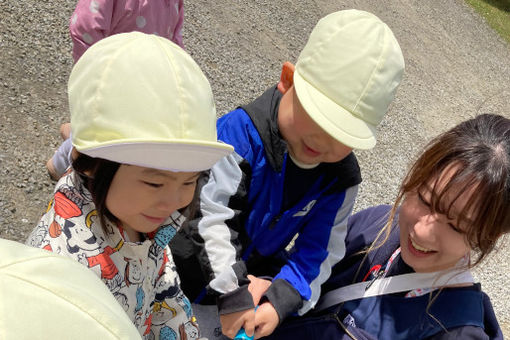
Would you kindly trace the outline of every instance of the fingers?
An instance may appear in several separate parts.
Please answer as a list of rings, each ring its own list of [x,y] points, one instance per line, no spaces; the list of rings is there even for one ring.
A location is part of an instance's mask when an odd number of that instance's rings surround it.
[[[243,328],[244,328],[246,334],[250,337],[251,337],[254,335],[255,331],[255,318],[254,318],[247,320],[244,324]]]
[[[253,335],[255,326],[255,314],[253,309],[246,310],[228,314],[220,315],[220,321],[222,328],[222,333],[226,336],[232,339],[237,334],[241,327],[244,327],[246,333],[251,336]]]
[[[259,306],[255,315],[255,324],[256,330],[255,339],[270,335],[274,330],[277,326],[279,322],[279,318],[277,313],[273,306],[270,302],[266,302]]]
[[[271,281],[263,279],[258,278],[252,275],[247,276],[250,281],[250,283],[248,287],[249,292],[252,294],[254,305],[258,305],[259,302],[261,298],[265,293],[271,284]]]

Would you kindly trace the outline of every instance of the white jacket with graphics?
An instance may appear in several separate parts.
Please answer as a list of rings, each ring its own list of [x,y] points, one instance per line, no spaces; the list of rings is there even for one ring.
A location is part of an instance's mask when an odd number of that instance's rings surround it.
[[[136,243],[127,242],[121,227],[108,222],[106,227],[107,231],[103,231],[90,193],[84,186],[79,176],[72,172],[57,183],[54,196],[42,218],[27,240],[27,245],[45,249],[75,259],[98,275],[107,286],[124,309],[144,338],[149,339],[199,339],[199,331],[188,300],[180,288],[180,282],[168,244],[182,223],[184,218],[178,213],[174,214],[158,230],[154,235],[147,235],[144,241]]]

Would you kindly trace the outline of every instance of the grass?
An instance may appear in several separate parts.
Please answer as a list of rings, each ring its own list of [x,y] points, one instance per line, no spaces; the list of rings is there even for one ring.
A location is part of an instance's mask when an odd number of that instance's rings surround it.
[[[466,0],[466,2],[485,18],[490,27],[491,27],[501,35],[506,41],[510,42],[510,0]]]

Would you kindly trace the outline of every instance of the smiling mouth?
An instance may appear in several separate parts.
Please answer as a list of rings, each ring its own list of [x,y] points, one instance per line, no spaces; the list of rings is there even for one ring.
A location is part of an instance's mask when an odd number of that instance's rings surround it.
[[[308,145],[304,144],[304,146],[306,153],[313,156],[317,156],[321,154],[320,152],[316,150],[309,147]]]
[[[410,238],[410,240],[409,238],[411,244],[414,249],[422,253],[431,253],[436,251],[429,249],[428,249],[421,246],[416,243]]]

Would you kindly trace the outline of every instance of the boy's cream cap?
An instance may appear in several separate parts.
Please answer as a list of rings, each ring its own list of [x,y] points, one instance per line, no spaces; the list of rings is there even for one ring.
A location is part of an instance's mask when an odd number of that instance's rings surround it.
[[[73,145],[78,151],[87,155],[117,162],[171,171],[200,171],[208,169],[217,161],[232,152],[232,146],[217,141],[216,126],[216,112],[211,89],[208,81],[198,66],[186,52],[167,39],[138,32],[131,32],[108,37],[91,46],[75,65],[71,73],[68,87]]]
[[[300,102],[306,111],[323,130],[343,144],[356,149],[369,149],[376,145],[375,129],[381,121],[394,97],[404,71],[404,59],[398,43],[389,27],[374,15],[367,12],[356,10],[346,10],[330,14],[320,20],[313,30],[297,61],[294,76],[295,89]]]
[[[42,249],[34,248],[13,241],[0,239],[0,338],[5,339],[119,339],[141,339],[140,335],[129,317],[101,279],[91,270],[74,260]]]

